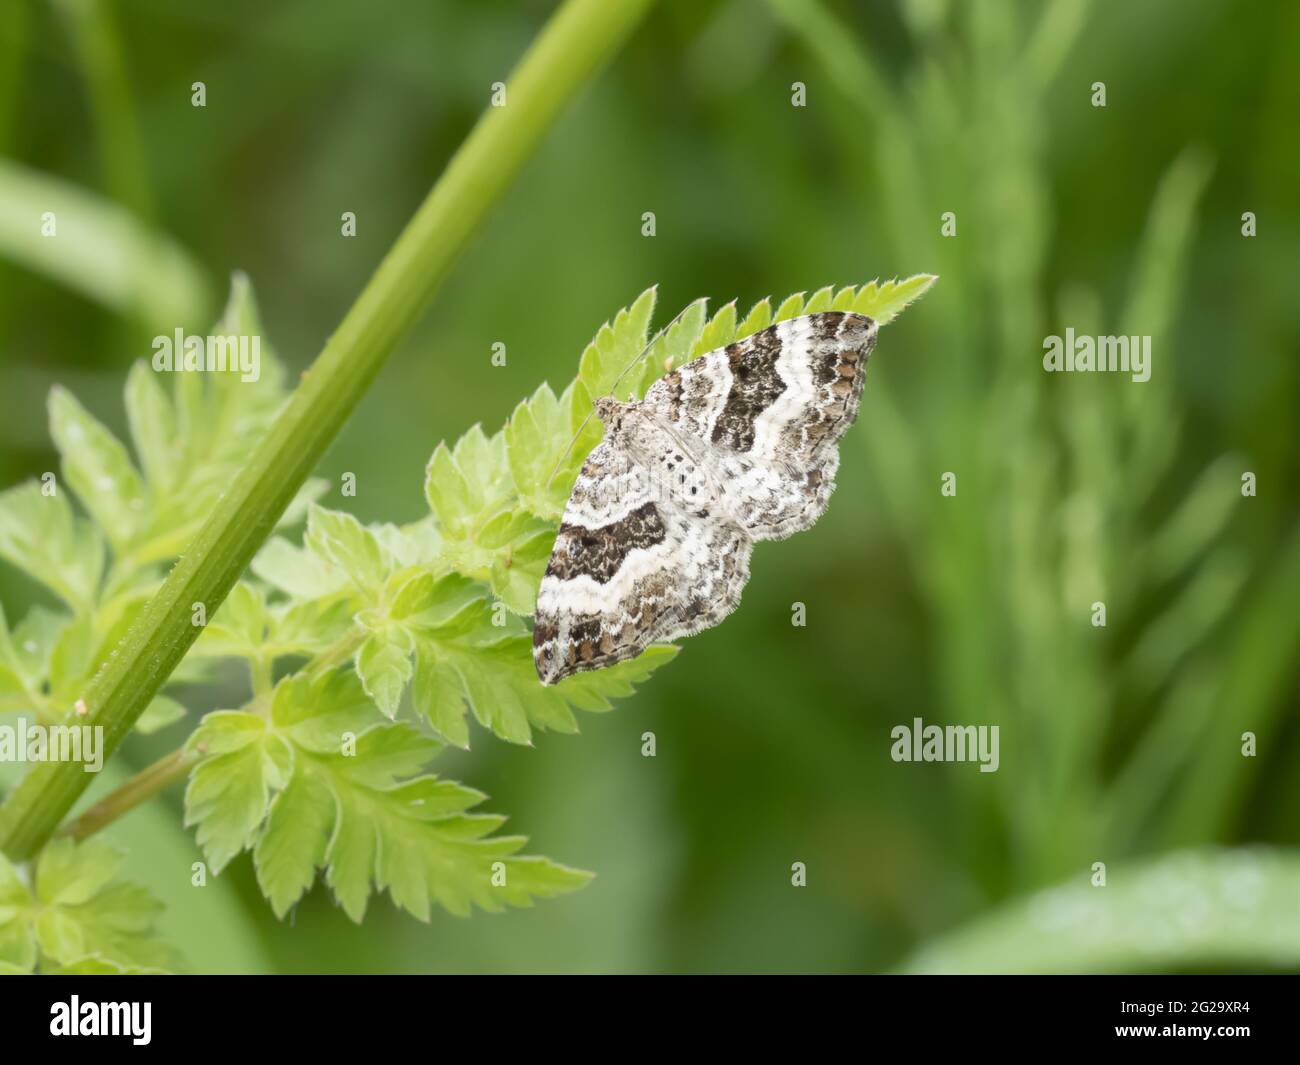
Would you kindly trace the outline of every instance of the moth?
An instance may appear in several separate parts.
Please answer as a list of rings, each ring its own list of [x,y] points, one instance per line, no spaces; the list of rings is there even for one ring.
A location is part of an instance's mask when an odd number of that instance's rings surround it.
[[[594,407],[605,428],[603,441],[590,452],[575,483],[538,593],[532,652],[543,685],[634,657],[652,644],[686,637],[716,625],[736,608],[749,575],[750,556],[755,542],[782,539],[812,526],[826,510],[839,462],[838,441],[857,416],[868,357],[875,343],[878,323],[866,316],[834,310],[790,319],[689,361],[656,382],[639,402],[599,398]]]

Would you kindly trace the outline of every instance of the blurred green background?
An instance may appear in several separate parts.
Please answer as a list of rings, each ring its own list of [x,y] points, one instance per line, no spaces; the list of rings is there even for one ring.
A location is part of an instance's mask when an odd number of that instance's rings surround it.
[[[342,503],[364,520],[412,521],[424,514],[423,467],[434,445],[480,421],[492,432],[543,379],[562,387],[599,324],[658,282],[661,324],[697,295],[721,303],[930,271],[942,275],[934,290],[881,334],[831,510],[813,532],[757,550],[743,608],[721,627],[697,637],[633,699],[523,750],[476,733],[473,753],[448,752],[436,770],[485,790],[537,852],[599,873],[588,889],[528,910],[419,924],[378,901],[356,927],[317,889],[281,924],[256,892],[246,855],[203,892],[188,886],[197,848],[180,826],[178,788],[109,830],[131,853],[129,872],[170,904],[164,925],[195,971],[871,971],[890,968],[1131,969],[1300,968],[1300,506],[1294,424],[1298,387],[1300,6],[1288,0],[1060,0],[1050,3],[665,1],[550,136],[330,451],[321,474],[357,473],[358,497]],[[306,367],[553,5],[505,0],[227,0],[9,0],[0,7],[0,484],[54,469],[43,397],[62,382],[108,425],[121,430],[123,376],[157,332],[202,330],[214,317],[233,269],[251,275],[270,340],[294,370]],[[1065,331],[1152,335],[1152,380],[1042,373],[1043,337]],[[1001,725],[1001,768],[891,762],[889,729],[912,721]],[[50,201],[99,225],[72,261],[48,262],[30,223]],[[182,726],[123,749],[116,779],[179,742]],[[0,595],[14,620],[42,593],[6,566]],[[357,237],[339,237],[341,212],[356,212]],[[1089,887],[1093,862],[1107,863],[1108,887]],[[1258,496],[1241,497],[1241,472],[1257,474]],[[644,731],[656,732],[658,757],[640,756]],[[206,83],[207,107],[190,106],[192,82]],[[959,475],[955,499],[938,492],[946,471]],[[807,863],[808,887],[790,885],[795,861]],[[1107,628],[1089,624],[1097,600],[1107,602]],[[657,236],[641,236],[642,212],[656,212]],[[495,341],[508,345],[508,367],[491,366]],[[791,626],[792,603],[806,603],[807,627]],[[1242,732],[1258,736],[1258,755],[1242,757]],[[792,83],[805,83],[807,107],[791,106]]]

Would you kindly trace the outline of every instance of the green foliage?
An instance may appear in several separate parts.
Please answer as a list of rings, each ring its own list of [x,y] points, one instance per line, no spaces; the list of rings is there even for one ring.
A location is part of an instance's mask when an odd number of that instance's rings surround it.
[[[1213,841],[1295,841],[1300,560],[1293,250],[1300,205],[1294,194],[1298,24],[1290,0],[1241,7],[1208,0],[1126,5],[1122,20],[1091,0],[1034,3],[768,1],[658,21],[632,62],[608,69],[581,122],[583,150],[551,150],[525,172],[515,208],[480,226],[474,203],[439,193],[438,230],[477,237],[455,295],[423,335],[438,348],[396,357],[369,394],[334,465],[360,471],[367,515],[409,512],[416,469],[386,475],[391,454],[429,456],[427,411],[449,444],[476,418],[528,397],[543,442],[568,434],[575,363],[592,294],[612,311],[652,273],[663,283],[654,329],[693,294],[742,292],[918,262],[944,282],[876,353],[860,421],[845,442],[837,498],[818,530],[759,552],[741,616],[696,641],[618,727],[547,746],[544,759],[490,748],[469,783],[510,778],[512,822],[603,874],[599,892],[504,921],[380,921],[359,937],[322,891],[289,928],[235,898],[245,878],[226,875],[203,891],[149,869],[192,860],[192,836],[165,826],[171,804],[152,802],[111,827],[204,966],[358,969],[854,969],[888,966],[938,932],[996,914],[1107,859],[1114,893],[1142,872],[1145,856]],[[302,79],[340,87],[339,108],[296,109],[258,77],[224,77],[206,112],[189,108],[172,63],[130,63],[149,155],[135,168],[166,217],[184,205],[185,240],[207,249],[247,248],[249,262],[283,262],[286,241],[302,253],[273,293],[282,336],[308,343],[339,325],[337,295],[378,259],[425,161],[454,158],[467,116],[485,102],[481,59],[534,32],[539,6],[441,2],[403,5],[378,33],[359,37],[354,19],[283,20]],[[165,298],[182,274],[155,258],[153,242],[66,212],[57,186],[0,184],[0,346],[4,351],[6,484],[39,471],[41,395],[56,378],[131,445],[107,383],[154,332],[210,320]],[[131,99],[101,91],[89,55],[34,3],[0,3],[0,152],[30,152],[121,199],[114,160],[140,146],[102,116]],[[894,723],[900,707],[920,707],[928,720],[1003,723],[1003,769],[968,779],[962,768],[863,772],[862,745]],[[249,33],[239,5],[206,5],[203,20],[147,17],[159,5],[116,5],[129,24],[124,55],[201,55],[217,32],[225,69],[265,67],[266,35]],[[1045,332],[1153,332],[1153,315],[1169,322],[1147,385],[1040,374],[1036,358]],[[323,570],[295,533],[262,551],[248,582],[274,611],[321,598],[352,618],[342,574]],[[41,670],[53,612],[23,614],[24,577],[0,565],[13,648]],[[356,70],[359,48],[440,108],[375,108]],[[457,173],[475,190],[502,188],[524,137],[517,124]],[[593,420],[554,482],[523,501],[527,513],[556,521],[570,471],[601,431]],[[771,654],[794,595],[807,600],[816,653]],[[410,315],[381,298],[345,337],[396,335]],[[356,241],[337,238],[340,189],[374,190]],[[517,483],[542,485],[558,455],[509,449]],[[773,872],[793,850],[809,862],[809,890],[790,892]],[[80,64],[85,97],[56,128],[37,122],[43,100],[72,101]],[[189,662],[219,674],[234,706],[242,675],[220,651]],[[491,115],[509,119],[558,80],[547,71]],[[660,735],[660,768],[631,756],[642,716]],[[406,41],[456,40],[462,62],[430,63]],[[766,324],[779,302],[743,304],[733,307],[739,334]],[[396,257],[422,278],[440,276],[451,253]],[[1097,594],[1108,599],[1108,629],[1073,628]],[[481,366],[487,337],[510,343],[510,369]],[[682,71],[682,110],[662,103],[662,70]],[[661,236],[638,236],[631,203],[656,209]],[[129,324],[137,295],[159,307],[153,331]],[[1214,178],[1174,226],[1210,152]],[[554,425],[545,422],[532,385],[550,376]],[[21,673],[1,669],[0,691],[22,704]],[[133,738],[108,772],[140,764],[143,744]],[[411,676],[396,715],[419,728]],[[945,470],[959,474],[958,497],[933,499]],[[59,239],[38,236],[44,209],[57,210]],[[1259,498],[1241,498],[1241,470],[1259,473]],[[1090,82],[1108,82],[1109,108],[1089,106]],[[808,107],[790,108],[785,86],[805,82]],[[1259,238],[1239,234],[1241,211],[1258,212]],[[181,690],[192,711],[215,705],[206,691]],[[150,827],[174,840],[175,853],[151,850]],[[68,563],[31,567],[75,585]],[[988,935],[983,964],[998,964],[1004,944]],[[269,681],[314,653],[283,655]],[[1258,736],[1258,758],[1241,756],[1244,731]],[[945,211],[958,216],[958,236],[939,235]],[[477,748],[497,746],[463,714]],[[241,933],[258,951],[224,955]],[[1226,969],[1259,968],[1264,958],[1222,961]],[[249,210],[249,189],[278,211]],[[432,285],[401,293],[414,309]]]
[[[1165,971],[1200,966],[1254,967],[1263,964],[1289,969],[1300,956],[1300,928],[1295,919],[1295,901],[1300,895],[1300,858],[1295,853],[1266,848],[1187,850],[1144,862],[1110,867],[1106,886],[1094,886],[1084,877],[1015,901],[929,944],[907,963],[905,971],[915,973],[1100,973]]]
[[[78,845],[64,838],[48,844],[36,864],[30,886],[20,870],[0,854],[0,971],[76,973],[158,971],[172,964],[171,952],[156,936],[154,925],[161,907],[143,888],[117,878],[123,856],[102,841],[92,840]]]
[[[503,740],[528,745],[535,729],[577,732],[576,710],[604,712],[677,652],[660,646],[633,660],[544,688],[535,677],[527,622],[573,478],[602,430],[590,416],[593,398],[618,387],[619,395],[639,395],[666,369],[768,323],[834,305],[888,319],[934,281],[921,278],[789,297],[772,313],[766,299],[741,321],[731,303],[710,319],[699,299],[650,338],[656,291],[651,288],[600,330],[579,360],[578,377],[558,396],[545,384],[515,409],[507,425],[491,436],[475,425],[454,443],[437,445],[424,472],[429,517],[407,526],[370,525],[314,502],[323,485],[309,482],[285,522],[306,513],[302,543],[274,537],[204,627],[179,676],[200,677],[215,660],[241,660],[249,672],[249,699],[242,708],[209,713],[186,744],[194,763],[186,794],[186,817],[215,874],[250,850],[259,883],[277,916],[284,916],[321,875],[347,914],[360,922],[373,892],[387,892],[397,906],[426,921],[434,903],[456,914],[524,905],[581,887],[590,875],[520,851],[524,838],[496,834],[505,818],[468,812],[485,796],[424,771],[446,743],[469,747],[469,716]],[[264,354],[262,379],[252,386],[230,377],[177,374],[170,399],[148,366],[137,365],[127,381],[127,408],[136,457],[70,395],[57,389],[50,402],[52,433],[63,457],[63,476],[90,516],[78,518],[61,492],[26,484],[0,497],[0,554],[48,584],[68,610],[34,610],[12,634],[0,614],[0,707],[17,710],[35,703],[45,717],[66,714],[89,674],[103,660],[159,581],[161,564],[179,552],[238,466],[240,449],[264,427],[283,399],[281,368]],[[53,963],[110,967],[151,963],[122,949],[74,949],[71,933],[56,951],[42,947]],[[239,278],[218,334],[246,335],[259,330],[247,284]],[[175,699],[160,695],[139,723],[141,730],[165,727],[185,714]],[[35,965],[34,947],[21,946],[15,964]]]
[[[21,649],[22,661],[0,672],[0,708],[31,711],[43,722],[63,720],[72,713],[91,676],[125,632],[163,578],[163,568],[183,549],[238,470],[244,450],[264,432],[284,398],[283,371],[273,352],[263,343],[259,380],[242,383],[237,375],[178,373],[168,383],[142,361],[131,368],[126,389],[127,414],[136,456],[69,393],[56,386],[49,398],[50,431],[62,460],[61,477],[49,476],[0,492],[0,555],[60,598],[66,609],[34,612],[11,637],[6,630],[0,640]],[[218,336],[260,335],[261,329],[247,280],[237,274],[226,311],[211,332]],[[174,699],[161,694],[136,724],[139,731],[157,730],[183,714]],[[322,491],[322,482],[310,481],[284,521],[300,520],[304,505]],[[175,682],[202,676],[201,667],[192,666],[172,676]],[[6,675],[20,679],[19,698],[6,700],[4,692],[15,688]],[[89,516],[80,517],[69,502],[69,487]]]
[[[190,740],[190,747],[206,755],[193,773],[186,794],[187,823],[197,825],[197,837],[216,873],[240,850],[252,848],[259,884],[278,916],[283,916],[311,885],[319,868],[349,917],[361,921],[372,889],[389,891],[395,903],[425,921],[433,901],[455,913],[468,914],[472,903],[490,911],[573,890],[590,876],[539,858],[515,857],[524,838],[492,835],[505,818],[465,812],[486,798],[479,792],[419,772],[441,746],[411,726],[387,724],[354,674],[334,671],[313,682],[301,675],[278,685],[268,714],[234,710],[209,714]]]
[[[1280,740],[1289,652],[1300,633],[1300,614],[1285,604],[1300,570],[1300,534],[1292,524],[1273,547],[1262,529],[1249,531],[1239,477],[1262,457],[1204,452],[1182,421],[1178,382],[1184,367],[1176,316],[1200,210],[1215,162],[1196,144],[1172,153],[1152,183],[1146,222],[1113,306],[1105,304],[1095,276],[1058,280],[1047,237],[1065,218],[1053,218],[1046,87],[1081,32],[1083,6],[1069,0],[1026,15],[1013,5],[970,5],[918,48],[930,56],[913,93],[896,90],[867,43],[847,32],[823,0],[768,0],[771,8],[836,86],[849,128],[871,127],[873,188],[897,254],[932,254],[945,278],[945,303],[921,321],[926,349],[954,356],[924,360],[910,381],[878,381],[860,438],[936,637],[934,718],[997,724],[1033,757],[988,783],[955,776],[959,802],[976,809],[995,860],[939,849],[930,857],[945,877],[973,878],[988,896],[1055,883],[1079,867],[1080,855],[1109,855],[1113,868],[1144,850],[1213,840],[1242,819],[1254,760],[1241,755],[1243,733]],[[1154,356],[1150,381],[1041,373],[1036,362],[1045,336],[1070,326],[1080,335],[1149,335]],[[950,205],[970,239],[940,239],[932,211],[935,203]],[[964,966],[992,963],[1003,951],[992,934],[965,955]],[[1280,874],[1279,890],[1295,891],[1291,867],[1281,860],[1260,862],[1261,875]],[[959,495],[944,499],[934,487],[941,470],[957,473]],[[1093,602],[1107,604],[1106,628],[1089,624]],[[957,51],[941,54],[929,47],[951,31]],[[1064,945],[1053,956],[1074,964]]]

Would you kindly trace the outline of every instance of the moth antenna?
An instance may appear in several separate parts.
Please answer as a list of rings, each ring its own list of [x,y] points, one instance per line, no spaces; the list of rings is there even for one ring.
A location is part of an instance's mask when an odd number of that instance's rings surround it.
[[[618,385],[622,380],[648,353],[658,341],[672,326],[676,324],[693,304],[689,302],[672,320],[658,330],[634,360],[629,363],[620,373],[611,386],[608,395],[613,396]]]
[[[689,303],[669,322],[658,330],[641,351],[620,373],[610,387],[608,395],[613,396],[620,382],[648,353],[663,335],[678,322],[695,301]],[[549,488],[555,477],[595,412],[595,407],[584,419],[562,453],[546,482],[546,487]]]
[[[549,488],[555,477],[588,423],[596,412],[594,408],[586,416],[557,461],[546,482],[546,488]]]

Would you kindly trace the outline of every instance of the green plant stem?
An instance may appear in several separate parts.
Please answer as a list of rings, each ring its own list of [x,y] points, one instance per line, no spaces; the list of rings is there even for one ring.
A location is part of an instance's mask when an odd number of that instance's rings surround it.
[[[132,809],[186,775],[196,759],[182,747],[164,756],[138,773],[75,819],[62,826],[57,834],[81,841],[99,831]]]
[[[193,603],[203,602],[211,618],[347,418],[391,351],[411,327],[490,208],[497,202],[564,106],[627,37],[654,0],[569,0],[554,14],[508,81],[506,106],[488,108],[328,342],[283,411],[175,568],[84,694],[90,724],[104,727],[104,751],[111,754],[200,633],[190,622]],[[13,860],[27,860],[45,843],[86,786],[89,776],[75,763],[41,763],[30,772],[0,809],[0,848]]]
[[[250,683],[254,696],[266,696],[272,689],[272,662],[267,658],[259,656],[249,659]]]

